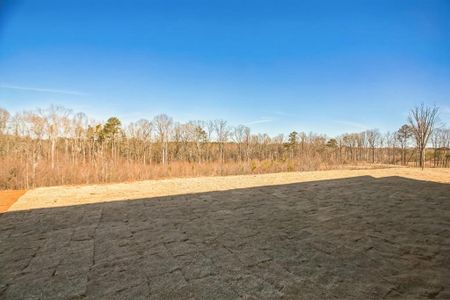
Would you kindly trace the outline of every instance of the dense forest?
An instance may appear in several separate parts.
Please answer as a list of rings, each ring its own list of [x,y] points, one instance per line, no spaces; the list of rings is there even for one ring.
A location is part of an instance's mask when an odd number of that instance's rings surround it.
[[[115,116],[104,122],[91,121],[84,113],[74,113],[68,109],[57,106],[11,114],[5,109],[0,109],[0,189],[19,189],[51,185],[114,182],[169,177],[245,174],[286,171],[306,171],[358,166],[377,166],[381,164],[435,167],[448,167],[450,162],[450,130],[437,122],[438,109],[421,105],[411,110],[409,118],[397,131],[382,133],[377,129],[345,134],[332,138],[319,134],[292,131],[288,136],[281,135],[253,134],[248,126],[240,125],[232,127],[225,120],[177,122],[165,114],[155,116],[152,120],[143,119],[125,125]]]

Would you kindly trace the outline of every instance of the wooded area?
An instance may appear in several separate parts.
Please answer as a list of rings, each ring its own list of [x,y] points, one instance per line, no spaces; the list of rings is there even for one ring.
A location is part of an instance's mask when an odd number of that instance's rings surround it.
[[[412,109],[407,123],[395,132],[382,133],[375,129],[362,132],[345,134],[332,138],[319,134],[292,131],[287,137],[281,134],[273,137],[266,134],[253,134],[248,126],[240,125],[231,128],[226,120],[178,122],[163,114],[155,116],[152,120],[143,119],[124,125],[117,117],[111,117],[104,123],[91,120],[83,113],[74,113],[68,109],[57,106],[18,113],[12,115],[0,107],[0,189],[19,189],[53,185],[115,182],[170,177],[222,175],[331,169],[346,165],[385,164],[436,167],[448,167],[450,160],[450,129],[436,125],[438,109],[422,106]]]

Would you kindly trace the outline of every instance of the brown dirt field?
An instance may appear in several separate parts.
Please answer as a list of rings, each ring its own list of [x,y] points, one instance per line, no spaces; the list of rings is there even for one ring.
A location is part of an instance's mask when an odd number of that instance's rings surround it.
[[[26,190],[6,190],[4,191],[0,191],[0,213],[6,212],[10,207],[13,204],[23,195],[26,193]]]
[[[181,179],[92,186],[42,188],[30,191],[19,199],[8,212],[0,215],[0,299],[394,299],[450,299],[450,169],[421,170],[404,168],[398,169],[334,171]]]
[[[244,188],[324,180],[356,177],[361,176],[370,176],[377,178],[396,176],[413,179],[446,183],[450,183],[450,169],[439,168],[422,170],[415,168],[388,168],[382,169],[335,170],[323,171],[278,173],[251,175],[226,176],[210,177],[181,178],[158,180],[151,180],[126,183],[122,183],[91,185],[46,187],[38,188],[30,191],[10,207],[10,211],[26,210],[31,209],[56,207],[94,203],[135,199],[215,191],[221,191],[239,188]]]

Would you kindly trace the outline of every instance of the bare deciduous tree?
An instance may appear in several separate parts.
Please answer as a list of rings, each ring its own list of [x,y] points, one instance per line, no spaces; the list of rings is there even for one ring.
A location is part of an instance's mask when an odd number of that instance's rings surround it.
[[[247,128],[247,127],[243,125],[239,125],[235,127],[233,133],[233,141],[237,144],[238,148],[238,157],[239,161],[242,161],[243,155],[243,145],[245,138],[245,132]]]
[[[0,135],[3,135],[6,129],[7,124],[10,117],[10,116],[9,112],[4,109],[0,108]]]
[[[0,188],[27,188],[46,185],[90,183],[157,178],[172,176],[222,175],[233,174],[315,170],[349,164],[353,165],[374,163],[391,164],[401,160],[405,164],[406,152],[417,159],[420,155],[409,148],[408,141],[410,126],[403,127],[395,134],[381,134],[376,130],[341,135],[335,139],[312,133],[293,134],[288,138],[281,134],[273,137],[263,133],[251,134],[250,128],[240,125],[232,129],[225,120],[209,121],[192,121],[185,123],[176,123],[167,115],[156,116],[153,123],[144,119],[124,126],[117,117],[111,117],[105,122],[91,120],[83,113],[74,114],[65,108],[51,107],[16,114],[10,118],[8,111],[0,109],[1,128],[0,141]],[[432,139],[435,167],[448,167],[450,163],[450,129],[433,130]],[[432,152],[426,148],[427,154]]]
[[[140,152],[141,154],[143,164],[147,164],[147,159],[150,159],[150,163],[151,163],[152,151],[152,146],[151,142],[153,127],[153,123],[146,119],[141,119],[137,121],[136,126],[136,136],[138,141],[141,141],[142,144]]]
[[[219,119],[214,121],[214,128],[216,135],[217,141],[219,145],[220,151],[220,160],[223,164],[225,157],[224,152],[224,148],[225,142],[227,142],[229,135],[229,130],[227,127],[227,121]]]
[[[173,123],[173,119],[165,114],[161,114],[154,117],[154,122],[161,145],[162,151],[161,156],[161,160],[163,165],[167,164],[168,160],[168,146],[170,129]]]
[[[429,138],[433,131],[437,120],[439,110],[436,106],[434,107],[428,107],[423,104],[419,105],[421,106],[417,106],[412,109],[408,117],[408,121],[412,129],[413,135],[415,139],[417,148],[419,155],[419,165],[423,170],[425,163],[425,150],[428,143]]]
[[[367,141],[372,151],[372,163],[376,162],[375,161],[375,149],[376,145],[379,141],[380,137],[380,134],[378,130],[374,129],[366,131],[366,133]]]

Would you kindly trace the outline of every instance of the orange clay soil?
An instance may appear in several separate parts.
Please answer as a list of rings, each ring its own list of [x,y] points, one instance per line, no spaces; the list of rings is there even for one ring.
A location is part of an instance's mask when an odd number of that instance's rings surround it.
[[[25,194],[26,190],[6,190],[4,191],[0,191],[0,213],[2,213],[8,210],[10,206],[16,202],[21,196]]]

